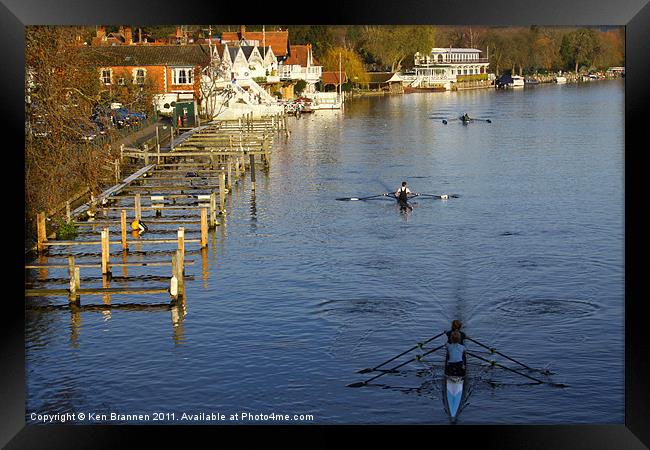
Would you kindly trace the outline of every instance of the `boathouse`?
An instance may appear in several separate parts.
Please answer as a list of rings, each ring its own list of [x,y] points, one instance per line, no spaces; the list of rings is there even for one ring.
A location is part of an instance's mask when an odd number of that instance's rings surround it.
[[[372,90],[380,90],[392,93],[404,93],[403,84],[403,80],[399,74],[395,72],[367,72],[368,82],[366,83],[366,88]]]

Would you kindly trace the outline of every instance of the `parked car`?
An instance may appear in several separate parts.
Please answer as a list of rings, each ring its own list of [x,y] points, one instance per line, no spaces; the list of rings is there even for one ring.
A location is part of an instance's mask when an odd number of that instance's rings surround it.
[[[93,141],[97,136],[96,128],[91,125],[83,124],[79,124],[80,139],[87,142]]]
[[[138,124],[146,119],[146,114],[139,112],[130,111],[124,107],[120,107],[112,110],[113,123],[119,128],[129,127],[129,126]]]

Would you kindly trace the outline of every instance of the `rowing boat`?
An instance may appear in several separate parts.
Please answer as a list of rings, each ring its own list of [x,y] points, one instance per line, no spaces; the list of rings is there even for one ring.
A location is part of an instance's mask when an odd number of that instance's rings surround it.
[[[464,390],[464,383],[466,375],[466,370],[464,370],[460,373],[456,371],[450,373],[448,370],[447,357],[445,360],[445,375],[446,399],[449,413],[452,420],[455,420],[458,414],[462,402]]]

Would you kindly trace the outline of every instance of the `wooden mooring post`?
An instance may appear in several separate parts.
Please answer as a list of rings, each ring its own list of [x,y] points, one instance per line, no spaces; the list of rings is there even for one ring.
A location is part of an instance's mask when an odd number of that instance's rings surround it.
[[[46,218],[44,212],[39,212],[41,213],[37,213],[37,249],[39,254],[44,251],[45,247],[44,243],[47,242],[46,223]]]
[[[182,267],[182,255],[180,250],[177,250],[172,257],[172,276],[170,282],[170,287],[169,291],[171,296],[174,300],[181,300],[184,296],[184,277]]]
[[[251,153],[249,156],[250,156],[250,169],[251,183],[251,187],[252,191],[255,191],[256,178],[255,171],[255,161],[254,154]]]
[[[135,219],[139,221],[141,220],[141,197],[140,193],[136,193],[134,201],[135,205],[134,210],[135,208]]]
[[[107,227],[101,231],[101,255],[102,253],[101,262],[102,275],[110,275],[110,247],[109,228]]]
[[[122,209],[121,212],[121,237],[122,249],[125,251],[129,250],[128,249],[127,234],[127,214],[126,210]]]
[[[213,192],[211,192],[210,197],[210,220],[209,224],[210,228],[214,228],[218,225],[216,208],[216,194]]]
[[[226,190],[225,183],[225,174],[221,172],[219,179],[219,208],[220,214],[225,214],[225,194]]]
[[[184,273],[184,246],[185,242],[184,233],[184,227],[179,227],[177,233],[178,249],[181,253],[182,258],[181,261],[181,269]]]
[[[201,238],[200,247],[202,248],[207,247],[208,243],[208,213],[207,208],[203,207],[201,210]]]
[[[69,286],[69,294],[68,298],[71,305],[80,306],[80,298],[77,293],[80,288],[80,268],[75,265],[75,261],[73,255],[68,257],[70,283]]]

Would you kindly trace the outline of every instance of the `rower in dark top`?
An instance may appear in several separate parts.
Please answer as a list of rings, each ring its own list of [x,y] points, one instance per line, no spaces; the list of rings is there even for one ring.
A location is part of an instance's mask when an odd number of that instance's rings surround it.
[[[460,344],[464,345],[464,341],[466,337],[465,333],[461,331],[460,330],[462,326],[462,322],[459,320],[453,320],[451,324],[451,330],[446,332],[445,334],[446,334],[448,338],[448,342],[450,342],[451,335],[454,331],[458,331],[460,334]]]
[[[466,112],[461,118],[461,120],[465,123],[469,123],[471,119],[470,118],[468,114]]]
[[[406,182],[404,181],[394,194],[397,199],[400,207],[400,211],[406,211],[407,209],[412,210],[412,207],[408,203],[408,198],[409,194],[412,194],[408,187]]]

